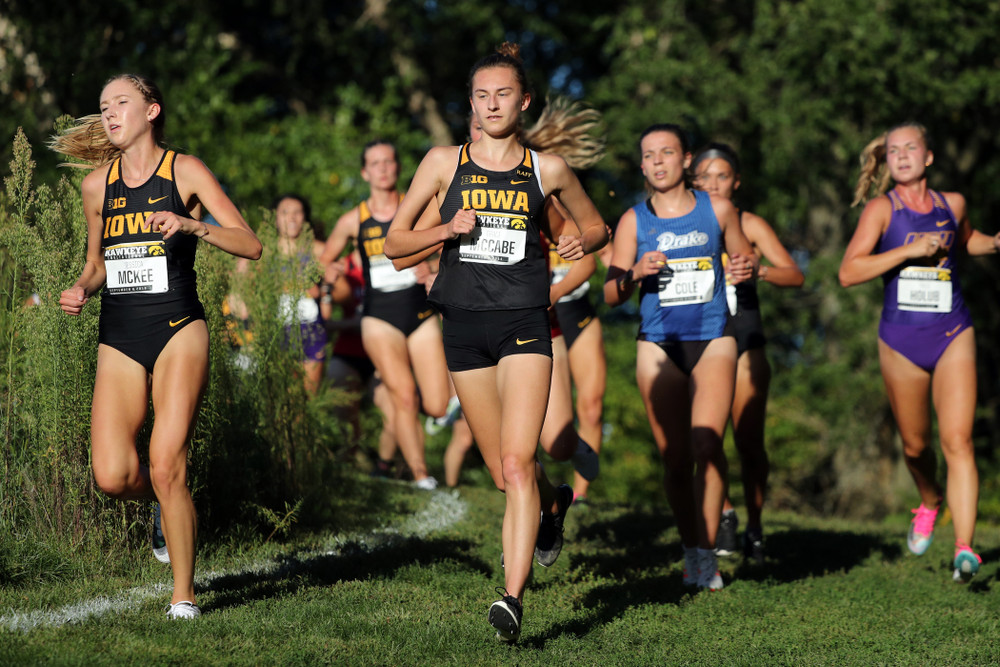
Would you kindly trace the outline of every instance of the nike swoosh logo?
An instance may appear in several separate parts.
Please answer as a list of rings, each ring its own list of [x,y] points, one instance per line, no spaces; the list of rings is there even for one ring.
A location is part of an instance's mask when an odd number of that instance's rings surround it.
[[[946,225],[951,221],[948,220],[943,220],[945,221],[940,221],[935,223],[937,227],[942,227]]]
[[[190,318],[190,316],[186,316],[176,321],[171,320],[168,325],[172,328],[177,326],[186,320]]]
[[[169,195],[168,196],[164,196],[156,199],[151,198],[148,198],[148,204],[152,205],[167,198]]]
[[[537,341],[539,339],[530,339],[521,341],[518,337],[515,341],[518,346]]]
[[[418,314],[418,319],[421,320],[425,319],[433,314],[434,310],[427,310],[427,311],[419,313]]]
[[[959,325],[949,332],[946,332],[946,337],[951,337],[959,331],[962,327],[962,325]]]
[[[525,183],[530,182],[527,180],[512,180],[509,182],[513,185],[516,185]]]
[[[585,328],[591,321],[592,319],[593,318],[589,316],[577,324],[578,328],[581,329]]]

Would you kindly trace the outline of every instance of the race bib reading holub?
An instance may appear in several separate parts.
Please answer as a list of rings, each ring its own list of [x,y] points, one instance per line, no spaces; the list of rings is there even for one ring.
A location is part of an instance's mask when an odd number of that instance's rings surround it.
[[[527,222],[523,216],[504,213],[492,213],[484,212],[476,215],[476,226],[470,233],[461,235],[459,253],[460,261],[504,265],[514,265],[524,259],[525,255]]]
[[[947,313],[951,312],[953,291],[952,286],[950,269],[933,267],[907,267],[900,272],[897,284],[897,306],[899,310],[909,311]]]
[[[712,300],[715,284],[715,275],[712,257],[691,258],[668,260],[666,266],[661,270],[658,281],[659,303],[661,307],[707,303]]]
[[[417,280],[414,270],[410,268],[397,271],[390,260],[383,255],[379,255],[370,259],[369,277],[371,287],[381,292],[393,292],[408,288],[416,284]]]
[[[167,271],[165,244],[162,240],[142,243],[125,244],[108,247],[104,250],[106,273],[106,291],[111,294],[144,293],[163,293],[169,290]]]

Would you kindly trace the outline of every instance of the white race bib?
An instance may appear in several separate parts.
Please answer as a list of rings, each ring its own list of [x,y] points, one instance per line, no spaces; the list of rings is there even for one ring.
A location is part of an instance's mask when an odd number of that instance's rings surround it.
[[[166,249],[163,240],[139,243],[118,245],[105,248],[104,252],[106,272],[106,291],[111,294],[146,293],[150,294],[167,292],[169,287],[166,258]]]
[[[726,295],[728,308],[731,315],[736,317],[738,310],[738,299],[736,286],[731,284],[727,280],[726,289]]]
[[[513,265],[524,259],[525,255],[527,222],[524,216],[515,214],[482,212],[476,215],[476,226],[470,233],[461,235],[459,253],[460,261],[502,265]]]
[[[950,269],[933,267],[907,267],[900,272],[897,283],[897,306],[899,310],[921,312],[948,313],[952,311],[952,299],[953,289]]]
[[[668,259],[665,267],[658,277],[659,293],[659,302],[661,307],[707,303],[712,300],[715,286],[715,275],[712,257],[698,257],[672,260]]]
[[[417,283],[417,278],[413,269],[409,268],[397,271],[390,260],[383,255],[377,255],[369,259],[370,263],[369,274],[371,287],[381,292],[392,292],[409,288]]]
[[[589,281],[585,281],[572,291],[558,300],[559,303],[564,303],[574,301],[584,297],[590,288]],[[562,281],[568,273],[572,265],[570,262],[565,265],[561,265],[554,268],[552,277],[551,284],[554,285]]]
[[[301,323],[308,323],[317,322],[320,318],[320,310],[316,300],[308,296],[302,296],[297,299],[288,294],[282,294],[279,298],[279,316],[285,325],[291,325],[296,319]]]

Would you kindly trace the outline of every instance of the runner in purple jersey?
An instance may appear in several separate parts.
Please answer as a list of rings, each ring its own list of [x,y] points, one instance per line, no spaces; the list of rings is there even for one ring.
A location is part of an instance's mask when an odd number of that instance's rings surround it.
[[[926,170],[935,160],[924,126],[905,122],[872,141],[861,154],[862,167],[853,204],[868,201],[840,267],[840,283],[848,287],[882,276],[885,282],[884,305],[879,331],[879,359],[892,410],[903,440],[905,460],[923,501],[914,514],[907,540],[910,551],[921,556],[930,545],[943,494],[936,477],[936,456],[928,446],[931,428],[929,396],[933,398],[944,457],[947,464],[947,500],[952,513],[955,535],[954,580],[967,582],[978,570],[982,559],[972,549],[978,501],[978,473],[975,465],[972,432],[976,398],[975,347],[973,328],[955,276],[955,252],[962,247],[969,255],[995,254],[1000,246],[1000,234],[992,237],[973,230],[967,218],[965,199],[958,193],[932,191],[927,187]],[[897,185],[885,196],[890,178]],[[869,201],[873,188],[877,195]]]

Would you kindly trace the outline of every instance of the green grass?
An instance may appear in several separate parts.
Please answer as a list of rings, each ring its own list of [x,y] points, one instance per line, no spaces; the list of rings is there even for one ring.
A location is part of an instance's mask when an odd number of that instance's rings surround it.
[[[991,664],[1000,659],[1000,626],[996,588],[1000,529],[981,524],[977,542],[986,563],[970,586],[950,582],[950,526],[939,526],[936,541],[924,557],[912,557],[905,549],[906,516],[895,516],[883,524],[805,517],[778,511],[767,517],[769,563],[762,569],[745,568],[738,560],[722,561],[726,590],[692,595],[681,585],[681,549],[665,502],[648,505],[598,503],[570,510],[566,546],[558,562],[550,569],[536,568],[525,602],[524,634],[516,648],[498,643],[485,618],[501,579],[499,534],[503,495],[482,486],[463,487],[457,496],[467,507],[460,521],[442,529],[408,528],[410,517],[426,508],[434,496],[406,486],[358,478],[352,481],[374,499],[367,516],[352,518],[352,530],[337,534],[299,527],[285,543],[264,542],[260,534],[218,542],[204,549],[199,564],[199,601],[206,614],[195,623],[165,621],[162,610],[169,592],[170,573],[145,552],[123,555],[86,553],[60,569],[67,575],[6,586],[0,592],[0,616],[8,620],[13,612],[49,610],[138,588],[148,596],[125,610],[73,623],[23,632],[0,628],[0,664],[333,664],[522,665],[797,664]]]

